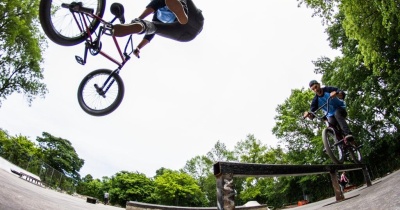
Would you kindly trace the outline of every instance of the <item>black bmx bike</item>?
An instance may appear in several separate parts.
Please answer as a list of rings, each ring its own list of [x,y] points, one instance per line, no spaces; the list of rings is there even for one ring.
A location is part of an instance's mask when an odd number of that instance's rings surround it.
[[[64,46],[73,46],[84,42],[85,49],[83,58],[79,56],[75,56],[76,61],[82,65],[86,64],[88,53],[94,56],[101,55],[117,65],[116,70],[102,69],[94,70],[83,78],[79,86],[77,95],[80,107],[87,113],[94,116],[103,116],[112,112],[119,106],[123,99],[124,95],[124,85],[119,73],[122,68],[134,53],[133,41],[131,35],[125,45],[123,52],[116,38],[112,33],[112,23],[118,19],[121,23],[125,23],[124,12],[124,7],[119,3],[113,3],[110,7],[111,12],[114,16],[110,22],[103,19],[107,0],[41,0],[39,10],[39,18],[43,30],[50,40],[57,44]],[[102,50],[102,37],[108,37],[112,39],[118,52],[120,58],[114,58]]]
[[[360,150],[362,146],[357,146],[355,140],[346,140],[344,134],[339,125],[335,125],[329,122],[326,117],[329,110],[329,104],[332,99],[333,98],[329,98],[326,103],[320,106],[316,111],[312,112],[308,112],[317,118],[321,120],[326,124],[326,128],[323,129],[322,134],[322,138],[324,146],[324,151],[330,158],[335,164],[343,164],[347,157],[350,157],[351,161],[359,165],[362,161],[362,156]],[[328,110],[323,114],[317,114],[319,110],[326,106]]]

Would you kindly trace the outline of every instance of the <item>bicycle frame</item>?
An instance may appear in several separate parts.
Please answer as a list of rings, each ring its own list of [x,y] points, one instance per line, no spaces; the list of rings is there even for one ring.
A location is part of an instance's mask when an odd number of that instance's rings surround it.
[[[112,24],[118,17],[114,17],[112,21],[108,22],[98,16],[93,14],[93,9],[87,8],[82,7],[82,5],[78,3],[72,3],[70,4],[62,4],[62,8],[68,8],[72,14],[77,25],[79,29],[82,33],[86,33],[87,37],[85,44],[84,56],[83,60],[80,56],[75,56],[77,62],[82,65],[86,65],[88,50],[94,56],[99,54],[106,58],[117,65],[119,67],[114,71],[118,73],[121,69],[131,57],[130,55],[134,52],[134,49],[132,39],[132,35],[130,35],[123,53],[116,37],[112,33]],[[115,46],[120,57],[121,61],[119,61],[102,50],[102,45],[100,40],[103,34],[113,37],[112,38]],[[98,32],[93,34],[90,31],[89,26],[90,18],[96,19],[100,21],[104,26],[100,26]],[[129,44],[131,46],[129,54],[127,51]]]

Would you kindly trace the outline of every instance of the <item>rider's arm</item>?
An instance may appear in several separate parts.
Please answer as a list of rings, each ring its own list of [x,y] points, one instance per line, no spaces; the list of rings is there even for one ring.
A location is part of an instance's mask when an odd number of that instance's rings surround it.
[[[324,90],[324,92],[326,92],[330,93],[330,97],[333,97],[338,96],[340,98],[338,94],[341,92],[337,87],[336,87],[327,86],[323,88]]]
[[[140,49],[141,49],[150,42],[148,41],[150,40],[144,39],[142,39],[142,40],[138,45],[134,51],[134,55],[139,58],[140,58]]]
[[[312,101],[310,105],[310,110],[311,112],[315,112],[318,108],[318,96],[315,95],[315,96]]]
[[[142,39],[142,41],[138,44],[137,48],[141,49],[150,42],[150,41],[146,39]]]
[[[303,117],[304,118],[309,118],[309,119],[313,120],[315,116],[311,113],[314,112],[318,109],[318,98],[319,97],[315,96],[312,101],[310,105],[310,112],[304,112]]]

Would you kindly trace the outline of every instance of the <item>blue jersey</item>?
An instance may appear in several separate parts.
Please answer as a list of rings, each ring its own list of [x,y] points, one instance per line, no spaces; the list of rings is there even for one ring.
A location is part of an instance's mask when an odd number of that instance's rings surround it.
[[[322,107],[323,111],[324,109],[325,114],[327,113],[327,118],[328,117],[334,116],[335,112],[338,107],[346,108],[346,106],[343,100],[338,99],[337,97],[332,97],[329,103],[329,109],[328,108],[327,106]],[[326,103],[330,96],[330,93],[326,92],[323,93],[325,94],[321,97],[318,97],[318,104],[322,105]],[[327,112],[328,110],[329,110],[328,114]]]
[[[323,96],[319,96],[316,94],[312,101],[310,108],[311,112],[315,112],[318,108],[320,106],[326,103],[330,96],[330,93],[334,91],[339,92],[339,89],[335,87],[328,87],[328,86],[322,88],[323,92]],[[346,108],[345,102],[336,97],[333,97],[330,102],[329,105],[329,113],[327,113],[328,109],[328,107],[326,106],[322,107],[322,108],[327,116],[328,117],[334,116],[334,114],[337,108],[339,107]]]

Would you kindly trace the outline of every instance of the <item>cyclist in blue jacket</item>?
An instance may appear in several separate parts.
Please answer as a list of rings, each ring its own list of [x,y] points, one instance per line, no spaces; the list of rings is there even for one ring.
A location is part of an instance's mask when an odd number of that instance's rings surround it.
[[[146,7],[146,8],[139,17],[135,19],[129,24],[117,24],[113,26],[113,34],[118,37],[134,34],[145,34],[144,38],[138,45],[134,53],[138,58],[141,49],[152,40],[155,35],[156,34],[160,36],[182,42],[187,42],[192,40],[203,30],[204,18],[201,10],[196,7],[192,0],[151,0],[151,1]],[[153,13],[153,18],[151,22],[143,19]]]
[[[325,111],[327,119],[329,122],[335,125],[339,124],[339,125],[343,132],[345,136],[345,140],[354,140],[352,133],[346,121],[347,114],[345,102],[343,100],[345,96],[345,93],[337,88],[338,87],[333,87],[329,86],[321,87],[319,83],[315,80],[311,80],[309,84],[310,89],[315,93],[315,95],[310,105],[310,112],[314,112],[318,109],[320,105],[324,104],[330,97],[331,99],[329,106],[329,113],[326,113],[328,111],[326,106],[321,108]],[[311,119],[315,117],[309,112],[305,112],[304,117],[307,117]]]

